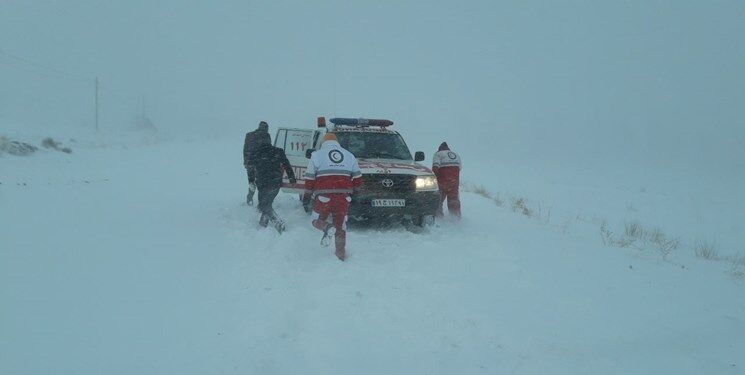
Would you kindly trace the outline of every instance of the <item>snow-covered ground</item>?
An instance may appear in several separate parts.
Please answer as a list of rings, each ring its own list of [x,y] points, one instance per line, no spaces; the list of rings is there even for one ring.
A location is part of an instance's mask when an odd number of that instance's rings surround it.
[[[680,181],[661,174],[632,179],[611,171],[603,175],[571,165],[545,167],[502,155],[494,161],[465,156],[463,207],[465,217],[461,222],[443,221],[423,233],[355,227],[348,235],[348,261],[343,263],[318,245],[319,237],[294,196],[280,194],[274,207],[287,221],[288,230],[281,236],[271,229],[259,230],[257,212],[243,203],[246,185],[240,154],[242,136],[231,139],[118,142],[107,140],[76,141],[72,155],[44,150],[30,157],[0,155],[0,374],[408,373],[619,374],[745,374],[745,260],[743,220],[745,185],[737,174],[725,182],[694,177]],[[624,243],[624,225],[631,223],[678,243],[667,253],[652,239]],[[711,261],[695,255],[698,242],[716,243]],[[515,202],[523,197],[527,212]]]

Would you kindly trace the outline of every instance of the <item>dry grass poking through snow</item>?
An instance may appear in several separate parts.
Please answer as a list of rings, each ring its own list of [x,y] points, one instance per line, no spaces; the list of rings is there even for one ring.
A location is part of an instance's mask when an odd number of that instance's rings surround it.
[[[602,243],[607,246],[621,248],[630,248],[642,251],[652,251],[660,255],[663,261],[670,262],[669,258],[676,250],[680,248],[682,243],[680,237],[670,237],[659,228],[655,227],[646,227],[638,222],[626,222],[622,230],[615,232],[609,227],[607,222],[603,220],[600,227],[600,232]],[[538,219],[545,224],[549,223],[551,215],[550,210],[544,212],[540,204],[535,209],[529,205],[526,198],[519,196],[513,196],[507,199],[508,206],[499,193],[493,193],[482,185],[462,184],[461,189],[466,192],[470,192],[492,201],[499,207],[507,207],[513,212],[518,213],[529,218]],[[730,266],[728,273],[736,279],[745,280],[745,256],[741,255],[726,257],[721,257],[718,252],[716,243],[711,241],[698,241],[692,246],[697,257],[712,261],[726,261]]]
[[[528,217],[534,217],[534,211],[528,207],[524,198],[520,197],[513,197],[511,200],[511,208],[513,212],[518,212]]]
[[[624,248],[628,247],[634,243],[633,238],[626,236],[617,236],[608,226],[607,222],[603,221],[601,224],[600,231],[602,241],[604,245],[609,246]]]
[[[601,237],[605,245],[624,248],[629,247],[635,248],[639,250],[645,250],[649,249],[657,251],[666,262],[670,254],[680,246],[680,239],[676,237],[670,239],[660,228],[647,228],[636,222],[631,222],[625,224],[623,233],[617,234],[610,230],[606,222],[603,222],[600,229]]]
[[[697,241],[694,247],[694,250],[697,257],[702,258],[708,260],[721,260],[721,259],[717,251],[717,247],[715,243],[710,241]]]
[[[617,234],[610,230],[606,222],[601,224],[600,232],[603,243],[607,246],[623,248],[634,248],[640,250],[654,249],[661,255],[663,260],[667,261],[672,252],[680,247],[681,243],[680,238],[669,238],[658,228],[649,229],[636,222],[625,223],[623,233]],[[727,273],[739,280],[745,280],[745,256],[739,255],[726,257],[720,256],[717,245],[714,241],[706,240],[695,242],[692,246],[694,252],[697,257],[709,261],[721,261],[729,263],[729,269]]]
[[[510,204],[509,206],[512,211],[523,215],[530,218],[542,218],[543,214],[542,210],[537,211],[529,206],[525,197],[514,196],[509,199]],[[475,185],[465,184],[461,186],[462,191],[471,192],[481,196],[494,202],[497,206],[502,207],[505,205],[505,201],[499,193],[495,194],[482,185]],[[550,217],[550,212],[546,214]]]
[[[472,192],[485,198],[493,201],[497,206],[501,207],[505,204],[503,200],[499,194],[493,195],[487,188],[482,185],[471,186],[469,185],[462,186],[464,191]]]
[[[695,255],[700,258],[710,261],[720,261],[729,263],[729,268],[727,273],[736,279],[741,280],[745,280],[745,256],[738,253],[735,255],[723,257],[719,255],[717,243],[709,240],[702,241],[697,241],[694,246]]]
[[[482,185],[477,185],[479,186],[475,186],[471,187],[470,191],[476,194],[488,199],[492,199],[492,196],[490,192]],[[463,189],[467,191],[470,190],[466,187]]]
[[[732,256],[725,259],[730,263],[730,267],[728,271],[729,274],[736,279],[741,280],[745,280],[745,256],[740,254]]]

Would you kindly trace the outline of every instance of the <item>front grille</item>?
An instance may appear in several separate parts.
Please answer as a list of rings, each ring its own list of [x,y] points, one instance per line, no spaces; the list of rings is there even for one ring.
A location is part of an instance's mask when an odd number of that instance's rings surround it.
[[[406,192],[415,190],[415,182],[416,176],[412,175],[398,174],[363,174],[363,189],[366,191],[377,191]]]

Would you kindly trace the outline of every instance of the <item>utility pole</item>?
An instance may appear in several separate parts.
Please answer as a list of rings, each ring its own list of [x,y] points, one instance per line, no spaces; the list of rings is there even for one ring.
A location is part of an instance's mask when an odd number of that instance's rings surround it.
[[[95,129],[98,133],[99,129],[99,80],[97,76],[95,79]]]

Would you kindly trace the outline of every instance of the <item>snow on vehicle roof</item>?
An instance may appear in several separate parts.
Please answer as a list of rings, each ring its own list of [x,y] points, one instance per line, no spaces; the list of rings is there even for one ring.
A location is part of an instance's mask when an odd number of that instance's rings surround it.
[[[387,128],[379,127],[360,127],[340,126],[336,126],[332,128],[331,132],[363,132],[380,133],[397,134],[397,131],[388,130]]]
[[[336,125],[359,126],[378,126],[385,127],[393,125],[393,121],[385,119],[379,119],[357,118],[333,118],[328,121]]]

